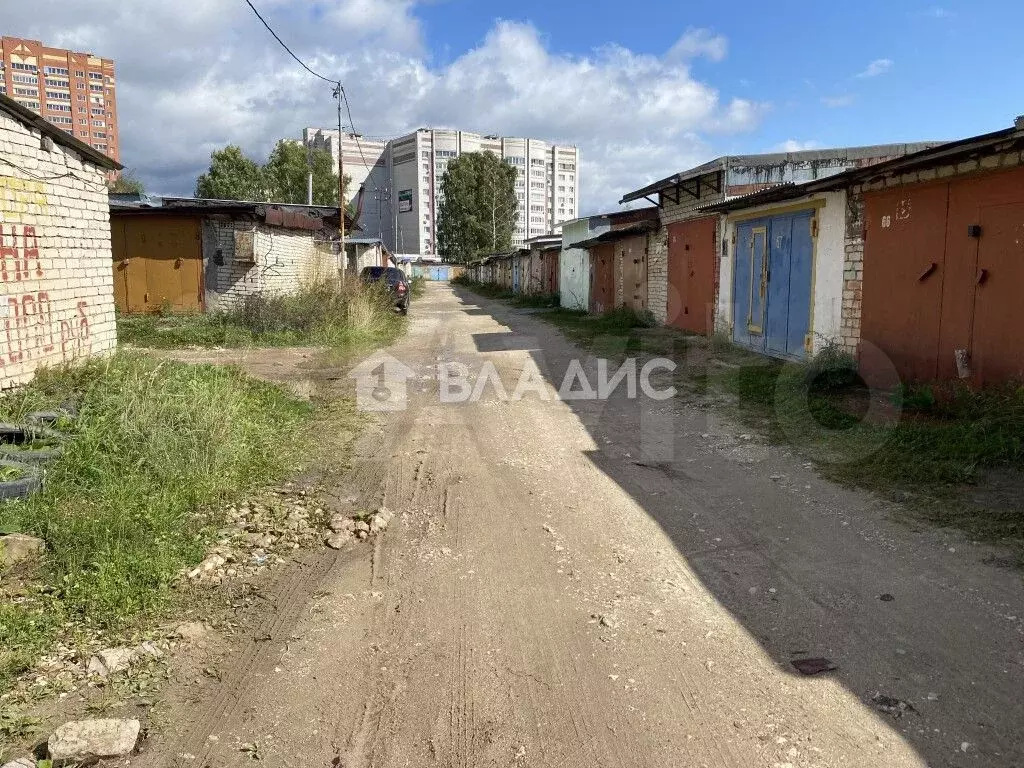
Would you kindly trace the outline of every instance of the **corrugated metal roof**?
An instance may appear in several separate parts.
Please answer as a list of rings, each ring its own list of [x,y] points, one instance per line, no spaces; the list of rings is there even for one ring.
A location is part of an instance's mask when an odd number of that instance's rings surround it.
[[[657,228],[656,222],[650,221],[643,221],[637,223],[628,225],[617,229],[610,230],[593,238],[575,243],[573,248],[589,248],[604,243],[612,242],[629,237],[650,232]]]

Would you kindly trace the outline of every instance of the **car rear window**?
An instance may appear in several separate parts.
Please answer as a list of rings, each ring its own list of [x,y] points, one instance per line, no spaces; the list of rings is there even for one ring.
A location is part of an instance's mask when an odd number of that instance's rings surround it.
[[[387,268],[388,277],[389,281],[394,281],[401,280],[405,279],[405,274],[400,269],[396,268]]]
[[[362,271],[362,277],[376,280],[381,278],[388,270],[383,267],[365,267]]]

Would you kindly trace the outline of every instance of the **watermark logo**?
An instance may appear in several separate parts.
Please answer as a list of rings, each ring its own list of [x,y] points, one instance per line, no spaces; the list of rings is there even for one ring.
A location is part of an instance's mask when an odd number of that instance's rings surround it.
[[[570,361],[557,389],[548,382],[534,362],[527,363],[510,388],[493,362],[485,361],[478,371],[472,371],[465,363],[447,362],[439,365],[439,401],[446,404],[476,402],[484,398],[488,392],[498,401],[520,401],[529,394],[541,400],[579,401],[584,400],[607,400],[621,387],[628,399],[637,399],[640,393],[651,400],[660,401],[669,399],[677,395],[675,386],[660,387],[652,380],[657,372],[673,373],[677,367],[675,362],[665,358],[652,359],[639,366],[635,359],[629,358],[612,372],[608,359],[596,360],[596,371],[589,376],[579,359]]]
[[[349,375],[355,380],[357,409],[361,411],[380,412],[403,411],[408,407],[408,393],[407,380],[415,375],[415,371],[395,358],[383,352],[378,352],[360,363]]]

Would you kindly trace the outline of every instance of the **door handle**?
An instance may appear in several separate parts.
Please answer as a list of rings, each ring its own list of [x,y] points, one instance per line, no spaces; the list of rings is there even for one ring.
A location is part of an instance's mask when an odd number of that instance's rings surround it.
[[[937,264],[933,262],[919,275],[918,282],[923,282],[934,273],[937,269]]]
[[[977,286],[983,285],[987,280],[989,276],[989,271],[983,268],[978,270],[976,281]]]

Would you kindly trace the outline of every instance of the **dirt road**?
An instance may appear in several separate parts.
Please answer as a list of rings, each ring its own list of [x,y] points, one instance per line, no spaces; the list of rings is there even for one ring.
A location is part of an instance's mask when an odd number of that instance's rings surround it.
[[[914,530],[890,521],[890,509],[869,495],[836,488],[782,448],[766,446],[697,402],[628,400],[622,389],[609,402],[498,399],[490,387],[481,402],[441,405],[438,394],[438,363],[494,364],[508,390],[534,362],[556,386],[579,351],[531,315],[434,284],[412,308],[410,334],[389,352],[412,369],[407,409],[378,416],[342,486],[358,490],[367,506],[386,504],[400,515],[375,545],[309,556],[278,583],[264,628],[232,649],[211,689],[170,713],[171,721],[134,765],[251,765],[253,744],[264,766],[544,766],[1024,766],[1024,584],[1019,573],[983,563],[993,552],[944,532]],[[839,669],[813,678],[800,675],[790,662],[815,656],[830,659]]]

